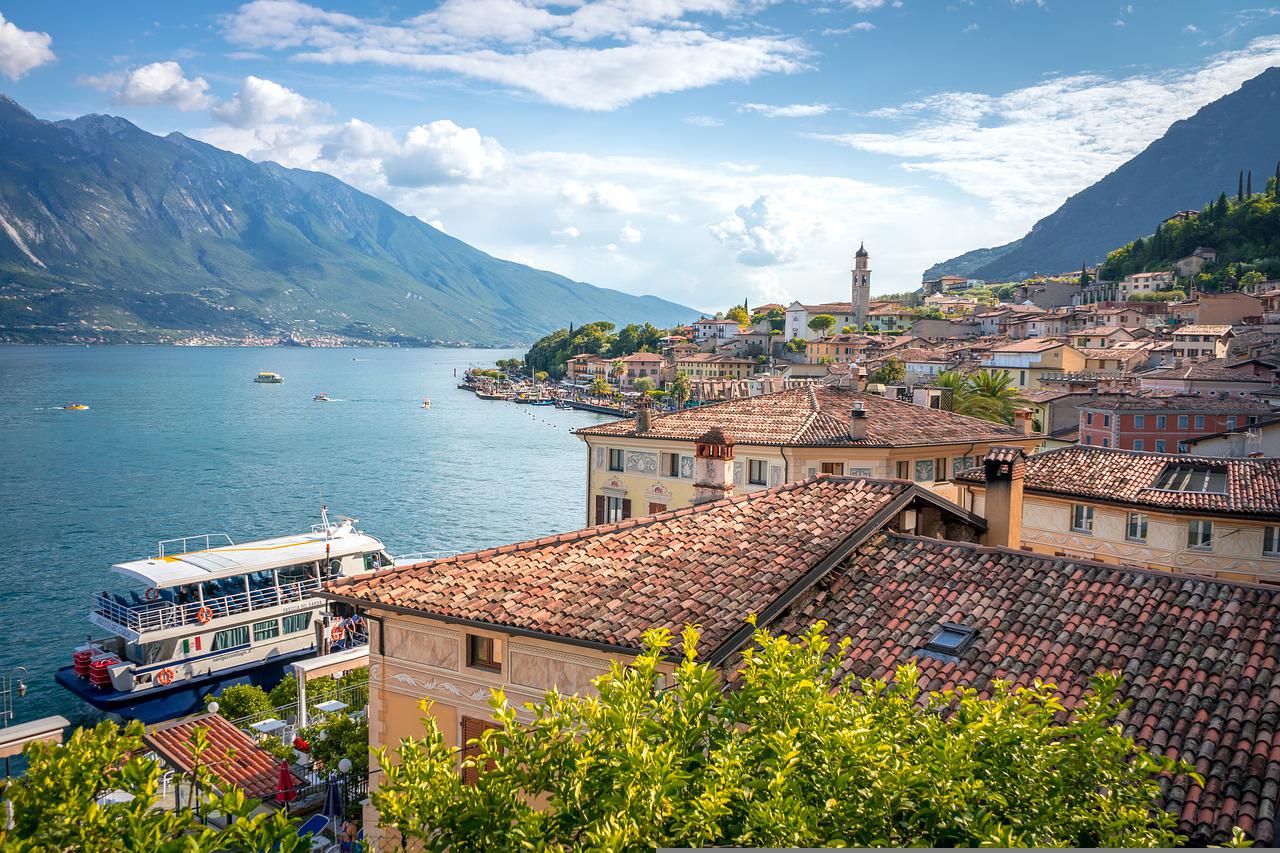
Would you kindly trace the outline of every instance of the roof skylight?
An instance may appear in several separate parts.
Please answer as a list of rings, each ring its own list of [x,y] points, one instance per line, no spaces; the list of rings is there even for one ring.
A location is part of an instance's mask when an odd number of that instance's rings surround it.
[[[1163,470],[1152,488],[1171,491],[1197,493],[1228,494],[1226,467],[1197,464],[1189,464],[1171,463]]]

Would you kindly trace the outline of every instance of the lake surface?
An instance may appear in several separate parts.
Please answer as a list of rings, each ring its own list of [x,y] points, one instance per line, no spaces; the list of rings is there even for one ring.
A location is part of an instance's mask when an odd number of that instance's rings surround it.
[[[29,693],[15,703],[16,723],[57,712],[81,720],[86,708],[52,682],[53,671],[70,662],[72,648],[97,630],[85,618],[92,592],[128,587],[128,581],[108,571],[111,563],[152,555],[159,539],[226,531],[236,542],[306,531],[317,522],[322,499],[332,512],[358,518],[360,528],[384,541],[393,554],[430,550],[468,550],[579,528],[585,521],[586,447],[570,429],[608,419],[587,413],[480,400],[455,387],[467,367],[523,355],[513,350],[115,347],[0,347],[0,540],[6,545],[5,566],[0,572],[0,673],[27,666]],[[265,369],[283,374],[283,385],[254,384],[253,375]],[[88,412],[59,409],[71,401],[90,405]],[[332,404],[311,401],[321,391],[331,395]]]

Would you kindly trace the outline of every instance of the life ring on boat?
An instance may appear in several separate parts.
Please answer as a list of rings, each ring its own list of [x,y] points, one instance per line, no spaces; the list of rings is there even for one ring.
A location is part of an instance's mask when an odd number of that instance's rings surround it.
[[[160,590],[155,587],[146,589],[145,596],[146,600],[151,601],[159,600],[160,594]]]
[[[331,629],[330,636],[332,642],[339,642],[345,637],[345,629],[340,625],[336,625]]]
[[[174,671],[168,667],[159,671],[156,676],[156,682],[162,686],[167,686],[173,682],[175,675]]]
[[[199,623],[203,624],[209,621],[213,618],[214,614],[211,608],[207,606],[202,606],[197,613],[197,619]]]

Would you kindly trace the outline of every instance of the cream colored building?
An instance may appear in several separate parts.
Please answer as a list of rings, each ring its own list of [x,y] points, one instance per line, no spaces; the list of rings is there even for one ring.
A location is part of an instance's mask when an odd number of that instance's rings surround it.
[[[1280,493],[1271,485],[1280,480],[1280,459],[1225,459],[1074,446],[1029,457],[1022,489],[1022,546],[1037,553],[1233,580],[1280,584]],[[956,478],[963,490],[958,502],[980,516],[986,512],[986,488],[979,470]]]
[[[865,393],[825,386],[809,386],[757,397],[732,400],[665,415],[642,414],[634,419],[583,428],[576,432],[588,446],[586,524],[600,524],[687,506],[694,502],[696,443],[709,431],[718,427],[734,445],[733,490],[737,495],[801,480],[818,473],[911,480],[948,499],[958,494],[950,477],[975,463],[992,444],[1014,444],[1032,452],[1041,440],[1030,433],[1030,420],[1013,427]],[[854,406],[862,406],[862,418],[853,416]]]

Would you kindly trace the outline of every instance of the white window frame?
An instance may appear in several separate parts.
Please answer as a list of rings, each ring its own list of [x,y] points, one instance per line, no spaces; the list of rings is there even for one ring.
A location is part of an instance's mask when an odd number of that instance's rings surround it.
[[[1071,529],[1074,532],[1092,535],[1094,528],[1094,509],[1091,505],[1085,504],[1072,504]]]
[[[1126,521],[1126,541],[1144,544],[1148,543],[1149,529],[1149,522],[1150,518],[1148,514],[1137,512],[1129,512]],[[1134,535],[1135,526],[1140,526],[1141,535]]]
[[[625,470],[625,450],[621,448],[608,448],[606,459],[606,466],[609,471],[617,473]],[[619,462],[618,467],[614,468],[614,456],[615,452],[618,456]]]
[[[1213,552],[1213,521],[1205,519],[1194,519],[1187,522],[1187,546],[1189,550]],[[1196,543],[1193,545],[1193,536]]]
[[[749,485],[767,486],[768,482],[768,461],[757,459],[747,459],[747,481]],[[757,470],[759,474],[758,480],[756,474]]]

